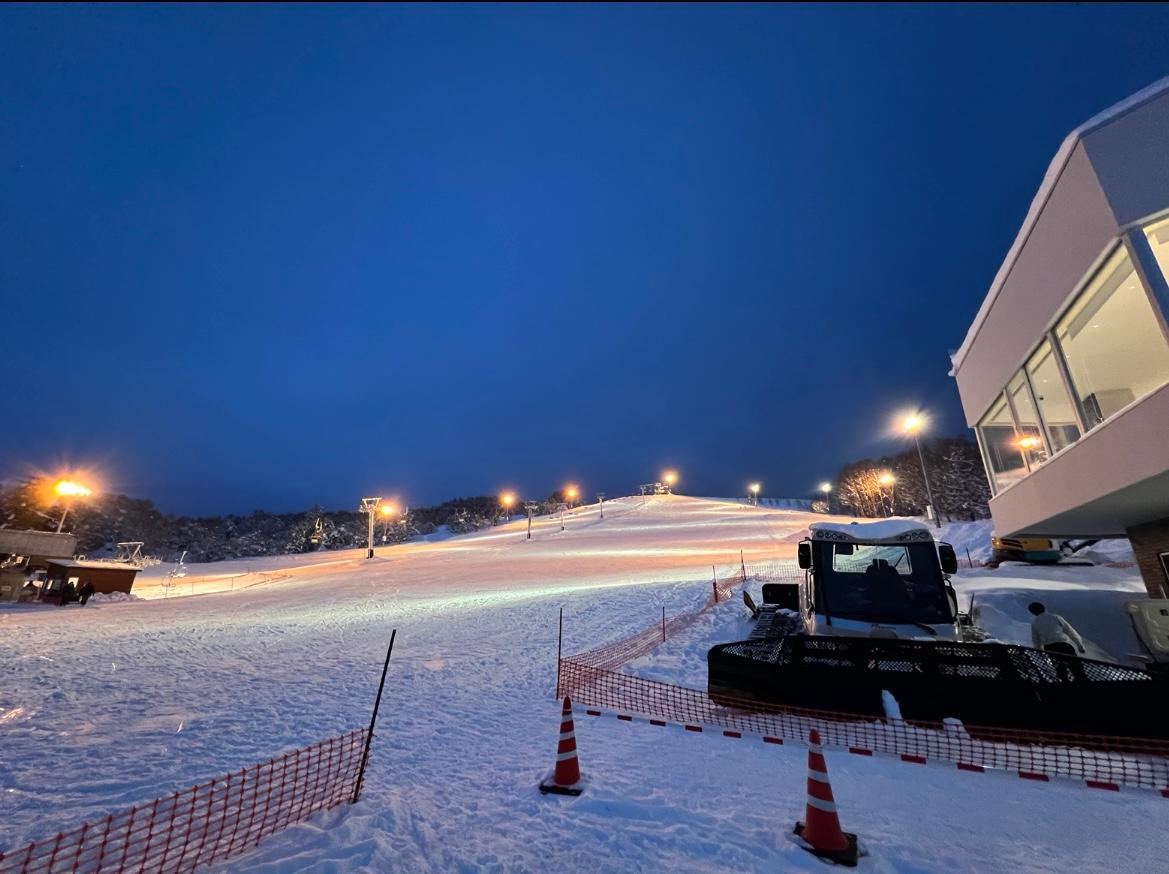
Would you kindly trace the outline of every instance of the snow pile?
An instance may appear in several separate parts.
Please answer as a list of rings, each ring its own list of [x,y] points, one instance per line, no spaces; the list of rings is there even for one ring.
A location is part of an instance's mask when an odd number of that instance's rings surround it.
[[[893,694],[886,690],[882,690],[881,697],[883,709],[887,720],[895,724],[904,722],[899,703]]]
[[[139,596],[132,593],[115,592],[109,593],[96,593],[90,598],[90,603],[101,604],[124,603],[145,600]]]
[[[869,542],[885,541],[898,542],[907,535],[927,535],[930,531],[925,524],[913,519],[894,518],[874,521],[842,523],[834,522],[814,522],[809,527],[813,537],[818,532],[847,536],[858,541]]]

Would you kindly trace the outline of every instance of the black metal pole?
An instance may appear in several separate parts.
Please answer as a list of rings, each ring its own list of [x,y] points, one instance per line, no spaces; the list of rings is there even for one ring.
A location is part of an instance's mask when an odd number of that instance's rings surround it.
[[[356,804],[359,798],[362,787],[375,726],[379,710],[393,647],[396,636],[396,629],[393,629],[391,636],[370,722],[352,802]]]
[[[927,499],[934,516],[934,521],[935,527],[941,528],[940,514],[932,496],[932,491],[929,480],[923,453],[918,435],[915,432],[914,437],[923,475],[923,479],[927,494]]]
[[[559,610],[558,638],[557,659],[557,670],[556,697],[560,698],[561,674],[562,633],[563,631],[563,609],[562,606]]]

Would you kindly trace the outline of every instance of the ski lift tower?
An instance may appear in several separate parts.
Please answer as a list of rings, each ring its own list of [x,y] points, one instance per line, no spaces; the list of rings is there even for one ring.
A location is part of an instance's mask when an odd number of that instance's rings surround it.
[[[372,559],[374,556],[374,521],[378,506],[382,500],[380,496],[374,497],[363,497],[361,500],[361,511],[366,513],[368,525],[367,552],[366,559]]]
[[[535,513],[540,507],[539,503],[534,501],[527,501],[524,505],[527,515],[527,539],[530,541],[531,537],[532,519]]]
[[[133,564],[139,567],[143,567],[145,563],[145,558],[142,554],[142,548],[145,542],[139,541],[131,542],[120,542],[116,544],[116,550],[112,561],[129,564]]]

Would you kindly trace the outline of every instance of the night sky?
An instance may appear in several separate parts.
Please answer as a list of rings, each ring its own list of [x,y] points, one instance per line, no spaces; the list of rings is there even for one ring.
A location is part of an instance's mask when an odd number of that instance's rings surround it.
[[[414,505],[509,487],[541,497],[570,479],[617,496],[675,465],[689,494],[732,495],[757,478],[769,495],[803,496],[847,461],[891,449],[887,423],[897,409],[922,405],[942,434],[965,429],[949,365],[1064,135],[1092,115],[1169,72],[1169,7],[1057,7],[205,8],[0,7],[0,276],[3,353],[0,477],[72,465],[98,470],[103,488],[151,498],[168,512],[210,513],[354,506],[363,493],[397,494]]]

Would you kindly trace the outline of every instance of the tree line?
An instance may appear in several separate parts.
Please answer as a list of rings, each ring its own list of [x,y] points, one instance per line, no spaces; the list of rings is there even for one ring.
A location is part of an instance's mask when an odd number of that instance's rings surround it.
[[[864,517],[924,515],[928,500],[917,450],[912,444],[898,454],[872,459],[864,459],[844,465],[838,474],[833,494],[835,499],[833,509]],[[988,503],[991,494],[977,444],[966,437],[935,437],[922,440],[921,447],[936,510],[943,521],[972,520],[989,517]],[[822,500],[818,509],[828,510]]]
[[[117,542],[143,541],[145,555],[171,562],[186,552],[188,560],[199,562],[365,546],[368,534],[366,515],[356,510],[327,510],[317,505],[301,512],[280,514],[257,510],[249,514],[194,517],[162,513],[151,501],[118,494],[101,494],[71,503],[63,530],[77,535],[77,553],[94,555],[110,553]],[[501,507],[497,496],[470,496],[451,499],[435,506],[412,508],[403,516],[375,517],[375,543],[397,543],[432,534],[444,526],[457,535],[491,526],[500,519]],[[52,495],[51,482],[33,477],[13,486],[0,486],[0,528],[55,531],[65,507]],[[555,513],[562,499],[558,491],[539,503],[537,514]],[[523,508],[515,508],[512,515],[524,513]]]

